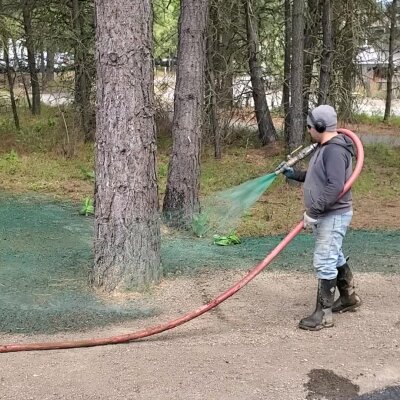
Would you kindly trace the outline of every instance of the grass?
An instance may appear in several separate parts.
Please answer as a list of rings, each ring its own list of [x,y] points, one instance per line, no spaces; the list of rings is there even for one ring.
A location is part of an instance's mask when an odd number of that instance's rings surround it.
[[[65,110],[65,120],[72,139],[73,152],[69,153],[65,151],[65,125],[59,109],[44,107],[42,117],[32,117],[27,110],[20,113],[22,130],[17,133],[9,117],[0,116],[0,188],[14,192],[36,192],[76,201],[81,204],[86,197],[93,197],[94,186],[93,181],[94,157],[93,145],[89,144],[84,145],[77,138],[77,132],[74,126],[74,116],[69,110]],[[201,197],[205,198],[212,193],[232,187],[251,179],[271,172],[285,156],[283,145],[272,148],[260,148],[257,144],[257,138],[253,132],[247,130],[231,136],[239,137],[234,143],[224,148],[222,160],[216,160],[213,156],[213,149],[209,146],[205,146],[202,153],[201,178]],[[282,177],[278,177],[274,183],[256,205],[242,218],[238,233],[244,236],[255,236],[267,234],[287,232],[302,215],[302,187],[287,184]],[[355,184],[353,190],[356,204],[368,213],[365,199],[370,198],[376,202],[393,200],[392,204],[397,204],[400,193],[400,150],[386,145],[370,145],[365,147],[365,164],[362,174]],[[157,169],[161,197],[165,193],[171,138],[164,135],[158,139],[158,160]]]
[[[376,199],[386,199],[400,195],[400,183],[398,179],[400,171],[400,150],[383,144],[376,144],[374,145],[369,145],[365,147],[365,161],[363,171],[360,177],[355,184],[355,189],[359,195],[373,194]]]
[[[363,113],[361,113],[354,116],[354,122],[360,124],[366,124],[372,126],[389,126],[395,128],[400,128],[400,116],[391,116],[388,122],[383,122],[383,116],[381,115],[370,115]]]

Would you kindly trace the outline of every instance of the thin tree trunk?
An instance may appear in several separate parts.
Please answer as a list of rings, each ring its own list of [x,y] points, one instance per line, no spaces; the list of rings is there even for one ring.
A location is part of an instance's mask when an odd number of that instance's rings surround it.
[[[40,70],[42,86],[42,92],[46,82],[45,79],[45,58],[43,49],[41,49],[40,54]]]
[[[222,155],[221,146],[221,137],[217,117],[217,107],[216,84],[214,61],[214,52],[216,37],[212,24],[213,18],[213,14],[215,11],[215,7],[210,7],[210,16],[207,43],[207,114],[208,128],[210,135],[214,140],[214,154],[216,159],[221,159]]]
[[[32,106],[31,101],[24,74],[23,67],[22,69],[23,66],[19,58],[16,46],[16,42],[12,39],[14,58],[17,62],[20,72],[20,76],[22,81],[27,102],[28,106],[29,109],[32,110]]]
[[[156,168],[156,148],[155,111],[153,85],[152,38],[152,10],[150,0],[96,0],[97,24],[96,29],[97,89],[96,172],[94,264],[90,279],[94,286],[108,292],[116,290],[131,289],[140,289],[159,281],[161,276],[160,249],[160,233]]]
[[[221,138],[221,134],[218,123],[217,114],[217,105],[215,87],[215,78],[214,71],[209,66],[208,77],[208,112],[209,130],[214,140],[214,155],[216,159],[222,159]]]
[[[308,0],[308,17],[306,21],[304,44],[304,73],[303,96],[303,125],[305,130],[306,124],[306,119],[309,108],[310,96],[314,65],[314,61],[316,57],[317,40],[321,25],[320,8],[320,2],[324,0]]]
[[[291,118],[289,142],[289,150],[291,151],[303,144],[304,133],[303,118],[303,85],[304,73],[303,69],[304,59],[303,55],[304,45],[304,0],[293,0],[292,23],[292,52],[291,75]]]
[[[35,2],[32,0],[27,0],[23,2],[23,18],[25,34],[27,53],[28,51],[28,64],[30,75],[31,80],[32,100],[32,115],[40,115],[40,88],[37,70],[36,68],[35,51],[33,36],[32,20],[32,16]]]
[[[221,53],[222,62],[220,62],[219,87],[219,95],[221,107],[225,109],[230,110],[233,106],[234,101],[233,84],[232,59],[231,54],[229,54],[229,50],[228,44],[231,40],[232,32],[228,31],[228,27],[223,27],[220,36],[220,42],[219,50]]]
[[[213,38],[213,57],[214,73],[216,80],[216,95],[219,108],[228,110],[233,107],[234,100],[233,91],[232,52],[231,43],[234,33],[232,30],[232,21],[234,17],[232,10],[232,0],[210,0],[210,21],[209,19],[210,34]]]
[[[290,72],[291,64],[291,4],[290,0],[284,0],[284,10],[285,32],[285,39],[284,62],[284,78],[282,94],[282,103],[284,114],[284,134],[285,142],[288,146],[289,142],[290,130],[290,82],[291,70]]]
[[[14,121],[15,126],[18,131],[20,130],[20,126],[18,114],[16,104],[14,92],[14,79],[12,75],[10,64],[8,48],[8,42],[7,40],[4,44],[4,50],[3,50],[7,76],[9,86],[10,98]]]
[[[319,91],[318,96],[318,104],[330,104],[329,91],[330,86],[334,47],[333,38],[333,32],[332,19],[333,17],[331,0],[323,0],[322,18],[323,36],[323,47],[321,63],[320,70]]]
[[[46,83],[54,81],[54,60],[55,56],[54,52],[52,48],[48,47],[47,49],[46,66],[46,73],[45,71],[46,78]]]
[[[266,99],[265,88],[262,70],[260,62],[258,59],[259,49],[258,25],[253,3],[253,0],[244,0],[244,5],[245,9],[248,50],[249,65],[255,111],[258,126],[259,138],[263,146],[264,145],[275,142],[277,137],[276,133],[269,110]]]
[[[90,112],[89,87],[86,66],[86,56],[85,41],[83,37],[83,27],[82,6],[80,0],[72,0],[72,10],[73,26],[75,37],[75,55],[74,59],[75,71],[75,101],[81,120],[81,127],[84,133],[85,142],[93,139],[90,133]]]
[[[389,48],[388,73],[387,80],[387,87],[385,107],[384,120],[386,122],[389,120],[391,112],[392,94],[393,83],[394,69],[394,59],[393,55],[394,51],[394,44],[395,36],[397,21],[396,16],[397,18],[397,0],[393,0],[391,5],[390,12],[390,21],[391,21],[390,25]]]
[[[168,171],[167,186],[163,206],[163,213],[167,224],[178,227],[189,228],[194,215],[199,212],[199,203],[200,149],[201,143],[204,94],[204,81],[206,58],[206,40],[208,9],[208,0],[182,0],[180,12],[177,74],[176,81],[172,135],[173,135],[173,148]]]
[[[344,51],[342,56],[340,68],[342,78],[341,87],[341,92],[338,96],[339,107],[339,114],[344,121],[350,121],[353,113],[353,100],[352,96],[354,84],[355,68],[354,60],[355,52],[352,22],[351,17],[349,17],[344,28],[343,47]]]
[[[335,18],[334,33],[333,37],[340,41],[334,45],[338,50],[335,59],[338,58],[337,67],[335,65],[335,72],[342,80],[335,84],[336,88],[331,89],[331,102],[334,103],[332,100],[332,92],[338,105],[337,110],[342,121],[350,122],[352,118],[354,109],[354,101],[353,94],[355,83],[355,78],[357,73],[356,58],[358,50],[357,35],[358,21],[355,17],[357,9],[355,2],[345,2],[341,11],[343,15],[343,19]]]

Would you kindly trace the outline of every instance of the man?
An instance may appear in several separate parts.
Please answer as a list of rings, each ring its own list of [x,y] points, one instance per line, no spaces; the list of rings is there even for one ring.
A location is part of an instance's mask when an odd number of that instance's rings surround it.
[[[318,330],[333,326],[333,312],[344,312],[357,309],[361,304],[361,300],[354,290],[353,276],[342,250],[342,242],[352,218],[352,196],[350,191],[338,198],[352,172],[352,157],[354,153],[352,142],[348,137],[337,133],[337,115],[333,107],[326,105],[321,105],[309,112],[307,119],[307,127],[312,138],[318,145],[310,160],[308,171],[296,171],[288,167],[284,173],[287,178],[296,180],[304,183],[304,201],[306,210],[304,214],[304,227],[312,227],[315,240],[315,245],[313,262],[318,278],[317,302],[315,311],[309,316],[300,320],[299,327],[308,330]],[[336,285],[339,289],[340,297],[334,302],[335,291]]]

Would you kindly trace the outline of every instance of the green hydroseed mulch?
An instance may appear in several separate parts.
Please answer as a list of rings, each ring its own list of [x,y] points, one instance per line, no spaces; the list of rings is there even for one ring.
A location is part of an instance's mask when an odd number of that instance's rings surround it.
[[[88,272],[92,262],[93,219],[79,216],[79,205],[57,202],[43,197],[29,196],[11,196],[0,193],[0,333],[52,333],[60,331],[81,330],[114,323],[139,317],[154,315],[157,311],[138,301],[121,304],[104,301],[91,292],[87,282]],[[166,276],[177,273],[190,274],[205,269],[218,273],[218,268],[251,268],[266,256],[284,236],[242,238],[242,244],[224,247],[214,245],[210,239],[171,236],[163,238],[162,245],[163,270]],[[400,231],[358,231],[350,230],[346,237],[344,248],[353,269],[361,272],[400,273]],[[312,272],[313,239],[309,232],[297,236],[266,269],[291,271]]]
[[[88,272],[92,261],[91,248],[93,219],[83,217],[78,214],[79,206],[60,203],[37,197],[13,197],[0,195],[0,332],[18,333],[51,332],[86,329],[144,316],[154,315],[155,311],[133,302],[125,305],[106,303],[91,292],[87,282]]]

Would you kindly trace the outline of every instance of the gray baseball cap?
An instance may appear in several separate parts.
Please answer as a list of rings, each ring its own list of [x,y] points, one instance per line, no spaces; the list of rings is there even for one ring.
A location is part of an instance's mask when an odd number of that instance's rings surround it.
[[[332,106],[328,105],[320,105],[311,111],[314,122],[311,120],[310,116],[307,116],[307,124],[315,128],[314,123],[319,121],[323,123],[326,127],[326,131],[332,132],[336,131],[337,127],[337,115],[335,110]]]

